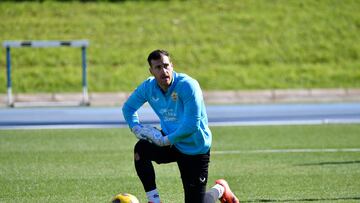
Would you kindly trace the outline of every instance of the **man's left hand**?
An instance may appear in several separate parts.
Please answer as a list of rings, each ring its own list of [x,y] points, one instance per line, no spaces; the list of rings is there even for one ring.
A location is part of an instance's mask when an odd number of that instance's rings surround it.
[[[147,131],[150,132],[145,134],[146,138],[149,142],[154,144],[158,146],[169,146],[170,144],[170,140],[169,142],[168,136],[163,136],[160,130],[157,129],[151,126],[144,126],[144,128],[151,128]]]

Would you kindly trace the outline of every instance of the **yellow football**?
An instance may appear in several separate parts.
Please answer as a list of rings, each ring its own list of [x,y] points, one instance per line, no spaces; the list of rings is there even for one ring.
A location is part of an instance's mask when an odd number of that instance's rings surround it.
[[[112,203],[139,203],[139,201],[135,196],[128,193],[121,193],[117,195],[113,198]]]

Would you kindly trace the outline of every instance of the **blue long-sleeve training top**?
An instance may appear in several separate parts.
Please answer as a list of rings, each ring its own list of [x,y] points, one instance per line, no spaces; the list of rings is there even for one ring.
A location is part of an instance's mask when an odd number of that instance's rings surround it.
[[[210,148],[212,140],[212,135],[208,125],[208,120],[204,102],[201,88],[196,80],[187,75],[173,71],[173,80],[169,88],[165,94],[158,85],[154,77],[150,77],[137,87],[137,88],[129,97],[123,106],[122,110],[124,117],[130,128],[140,124],[137,110],[147,101],[159,118],[162,130],[168,137],[171,143],[180,151],[185,154],[193,155],[206,153]]]

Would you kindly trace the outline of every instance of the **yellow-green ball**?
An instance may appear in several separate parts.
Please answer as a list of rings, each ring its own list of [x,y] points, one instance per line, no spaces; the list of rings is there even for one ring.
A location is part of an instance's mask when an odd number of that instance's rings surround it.
[[[126,193],[121,193],[117,195],[113,198],[112,203],[139,203],[139,200],[133,195]]]

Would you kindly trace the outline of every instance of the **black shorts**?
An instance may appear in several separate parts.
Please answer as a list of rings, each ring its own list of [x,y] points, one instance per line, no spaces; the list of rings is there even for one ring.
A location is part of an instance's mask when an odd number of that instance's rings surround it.
[[[143,140],[139,140],[135,147],[135,160],[136,156],[140,156],[140,159],[154,161],[159,164],[163,164],[167,163],[176,162],[178,166],[180,172],[184,190],[185,198],[185,203],[203,202],[204,196],[206,192],[206,187],[208,176],[208,168],[210,160],[210,150],[204,154],[192,155],[188,155],[180,152],[175,146],[160,147]]]

